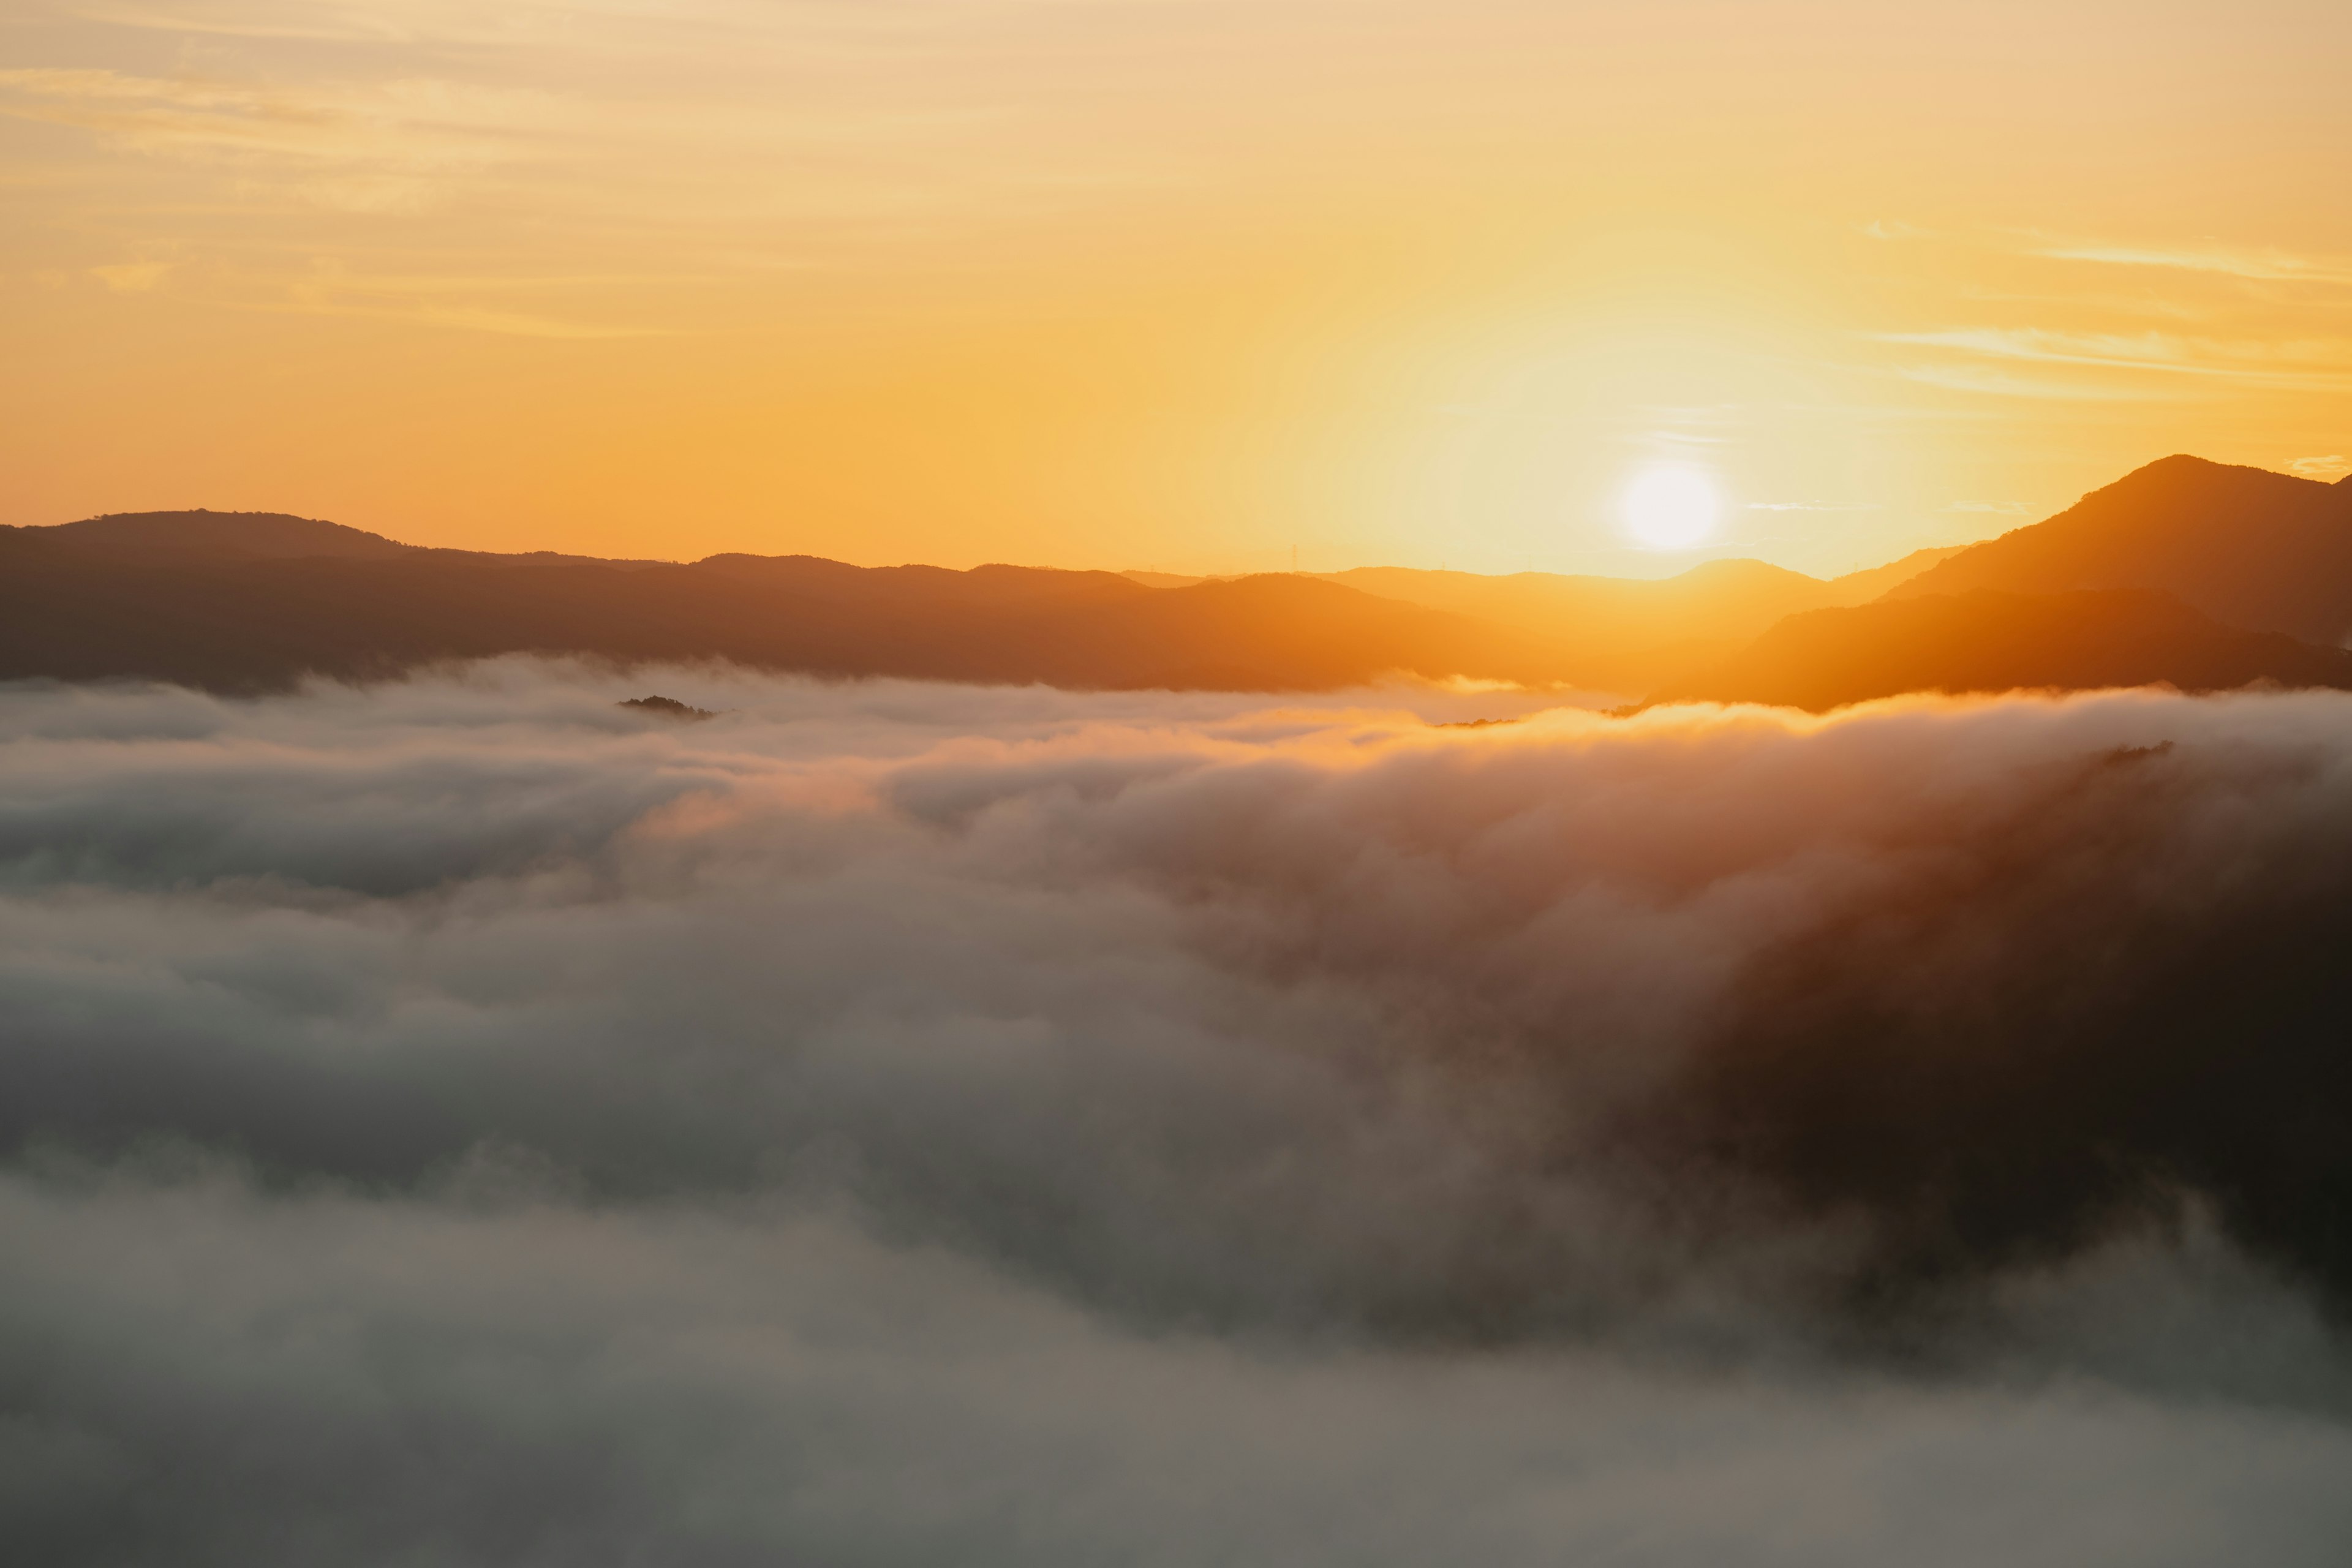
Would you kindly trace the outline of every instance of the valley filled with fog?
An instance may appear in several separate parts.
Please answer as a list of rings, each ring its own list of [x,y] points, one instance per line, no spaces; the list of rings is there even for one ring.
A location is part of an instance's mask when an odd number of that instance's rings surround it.
[[[1898,700],[1831,716],[1693,707],[1613,720],[1521,694],[1404,686],[1304,698],[940,686],[509,659],[253,700],[137,685],[0,688],[0,1386],[14,1533],[44,1563],[2324,1563],[2352,1523],[2352,1360],[2339,1333],[2351,1283],[2339,955],[2352,927],[2352,698],[2331,692]],[[716,715],[691,722],[617,705],[653,691]]]

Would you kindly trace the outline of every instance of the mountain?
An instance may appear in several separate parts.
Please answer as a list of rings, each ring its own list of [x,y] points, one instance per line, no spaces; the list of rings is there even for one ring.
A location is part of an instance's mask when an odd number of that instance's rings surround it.
[[[1907,690],[1976,691],[2168,683],[2193,691],[2255,682],[2352,687],[2339,642],[2352,621],[2352,488],[2174,457],[2139,470],[2049,521],[1958,552],[1923,552],[1883,568],[1823,581],[1753,561],[1718,561],[1657,581],[1370,568],[1334,574],[1180,579],[1003,566],[864,568],[807,556],[719,555],[688,563],[425,549],[331,522],[273,513],[173,512],[111,515],[51,528],[0,528],[0,678],[155,678],[229,691],[281,689],[307,675],[368,679],[430,662],[525,652],[575,654],[622,661],[709,659],[833,677],[872,676],[1103,689],[1334,689],[1398,673],[1652,693],[1650,700],[1762,701],[1819,710]]]
[[[364,679],[428,662],[518,652],[575,653],[627,661],[709,658],[805,673],[1110,688],[1310,689],[1364,683],[1393,672],[1547,682],[1557,678],[1537,651],[1506,630],[1307,578],[1274,575],[1156,591],[1113,574],[985,566],[963,573],[929,567],[862,568],[808,557],[716,556],[692,564],[607,562],[416,549],[336,525],[265,514],[186,513],[0,531],[0,678],[152,678],[224,690],[280,689],[308,674]]]
[[[331,521],[272,512],[218,512],[199,509],[194,510],[109,514],[51,527],[0,529],[0,536],[23,551],[62,551],[77,556],[110,558],[123,562],[327,559],[375,560],[457,557],[489,565],[564,563],[629,568],[663,563],[640,560],[620,560],[545,552],[503,554],[412,545]]]
[[[1327,580],[1392,599],[1469,616],[1514,630],[1540,645],[1550,660],[1581,684],[1607,689],[1643,690],[1728,654],[1788,615],[1821,608],[1864,603],[1954,552],[1948,549],[1921,551],[1890,565],[1825,581],[1747,558],[1708,562],[1674,577],[1651,580],[1530,573],[1496,576],[1389,567],[1363,568],[1328,575]]]
[[[1784,619],[1735,658],[1661,689],[1644,705],[1693,700],[1759,703],[1821,710],[1906,692],[1987,693],[2032,689],[2081,689],[2167,684],[2190,693],[2231,689],[2258,682],[2352,689],[2352,652],[2311,646],[2284,635],[2224,626],[2168,595],[2142,589],[2024,595],[1977,589],[1958,594],[1893,597],[1862,606],[1809,612]]]
[[[1910,581],[1935,565],[1973,547],[1966,544],[1919,549],[1891,563],[1879,567],[1853,572],[1829,580],[1829,585],[1835,591],[1837,605],[1853,605],[1870,602]]]
[[[2164,592],[2220,622],[2336,647],[2352,632],[2352,482],[2329,483],[2176,455],[2146,466],[2052,518],[1963,551],[1892,589],[1893,597],[1958,594],[1983,588],[2018,594],[2135,588]]]
[[[83,552],[129,557],[390,559],[415,552],[417,548],[341,524],[278,513],[196,510],[102,515],[47,529],[14,531],[47,536],[53,543]]]

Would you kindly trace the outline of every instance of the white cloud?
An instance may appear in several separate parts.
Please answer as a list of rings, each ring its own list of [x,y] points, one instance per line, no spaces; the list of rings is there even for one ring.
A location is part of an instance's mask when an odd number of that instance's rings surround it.
[[[1935,1029],[1967,1019],[1965,1080],[2035,1114],[2002,1124],[2048,1204],[2080,1177],[2036,1130],[2169,1100],[2146,1065],[2189,1051],[2201,1128],[2283,1103],[2324,1104],[2257,1028],[2171,1037],[2116,1065],[2083,1047],[2128,1025],[2147,957],[2217,1005],[2239,984],[2334,984],[2351,849],[2352,700],[2339,695],[1894,703],[1831,720],[1714,710],[1434,730],[1422,719],[1525,713],[1523,699],[1416,690],[1269,706],[1259,698],[824,683],[693,669],[614,675],[515,659],[388,686],[243,702],[146,689],[0,687],[0,1339],[13,1517],[37,1521],[48,1561],[744,1562],[1547,1562],[1640,1547],[1655,1561],[2324,1564],[2351,1525],[2352,1367],[2309,1296],[2194,1215],[2180,1233],[2105,1225],[1958,1284],[1887,1348],[1834,1304],[1901,1205],[1875,1188],[1822,1216],[1696,1155],[1646,1163],[1644,1105],[1704,1114],[1702,1065],[1861,1040],[1843,1095],[1909,1129],[1901,1084],[1939,1072]],[[613,706],[652,689],[728,714],[673,726]],[[2278,927],[2261,977],[2210,963],[2233,932]],[[1737,1103],[1764,1125],[1805,1100],[1802,1075]]]

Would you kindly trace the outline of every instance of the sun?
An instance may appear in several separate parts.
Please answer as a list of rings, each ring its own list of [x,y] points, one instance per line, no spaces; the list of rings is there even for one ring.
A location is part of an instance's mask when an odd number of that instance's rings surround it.
[[[1720,510],[1720,500],[1713,481],[1703,471],[1687,466],[1659,464],[1645,468],[1632,479],[1622,494],[1621,509],[1626,532],[1642,547],[1656,550],[1686,550],[1704,542],[1715,532]]]

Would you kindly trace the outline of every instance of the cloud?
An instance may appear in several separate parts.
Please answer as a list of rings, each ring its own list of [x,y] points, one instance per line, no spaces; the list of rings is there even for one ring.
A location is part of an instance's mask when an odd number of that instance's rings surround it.
[[[504,134],[549,121],[555,100],[527,89],[482,88],[429,79],[280,88],[203,80],[145,78],[106,69],[22,68],[0,70],[0,89],[14,96],[16,116],[89,130],[129,150],[199,160],[314,167],[341,165],[421,174],[504,161],[517,151]]]
[[[109,289],[118,292],[143,292],[152,290],[171,270],[172,263],[142,262],[103,266],[91,268],[91,274],[106,285]]]
[[[2152,268],[2218,274],[2257,281],[2316,283],[2339,286],[2352,285],[2352,268],[2339,262],[2315,260],[2279,251],[2214,248],[2161,248],[2089,244],[2063,244],[2032,252],[2051,258],[2131,267]]]
[[[2352,458],[2337,454],[2300,458],[2290,463],[2291,471],[2302,477],[2324,480],[2333,480],[2352,473]]]
[[[2252,376],[2264,379],[2310,374],[2280,368],[2279,363],[2320,364],[2332,357],[2328,346],[2285,344],[2224,345],[2183,339],[2164,333],[2089,334],[2028,329],[1980,328],[1937,331],[1877,334],[1881,342],[1944,348],[1980,356],[2061,364],[2157,371],[2186,374]]]
[[[2352,378],[2334,367],[2345,363],[2340,346],[2329,343],[2296,342],[2221,343],[2151,331],[2138,334],[2094,334],[2027,328],[1971,328],[1945,331],[1875,334],[1884,342],[1941,349],[1977,358],[2061,367],[2234,380],[2272,386],[2330,391],[2352,384]],[[1966,366],[1927,366],[1904,369],[1905,377],[1961,390],[1990,391],[2014,395],[2068,398],[2161,395],[2145,387],[2126,389],[2105,384],[2030,381]]]
[[[453,330],[564,341],[591,341],[672,335],[665,330],[575,321],[513,311],[383,297],[353,291],[337,285],[306,281],[290,287],[291,303],[259,308],[298,314],[392,319]]]
[[[2005,515],[2025,515],[2032,510],[2031,503],[2021,501],[1959,500],[1950,503],[1945,510],[1948,511],[1967,513],[1989,513]]]
[[[2102,1387],[1924,1389],[1885,1377],[1664,1373],[1578,1349],[1445,1359],[1339,1345],[1297,1356],[1191,1332],[1136,1335],[940,1249],[892,1246],[839,1216],[788,1207],[598,1210],[520,1194],[438,1205],[314,1193],[276,1199],[229,1177],[0,1185],[8,1295],[12,1528],[52,1563],[382,1561],[427,1553],[455,1563],[720,1564],[757,1560],[1016,1563],[1259,1559],[1404,1565],[1474,1550],[1482,1561],[1525,1565],[1639,1549],[1643,1559],[1769,1564],[1874,1562],[2189,1564],[2214,1559],[2318,1567],[2351,1520],[2337,1483],[2352,1449],[2344,1429],[2284,1408],[2165,1400]]]
[[[1828,720],[1699,709],[1614,722],[1497,694],[1393,690],[1295,706],[1241,697],[819,683],[700,669],[614,675],[513,659],[391,685],[242,702],[148,688],[0,689],[0,1363],[12,1501],[47,1561],[863,1562],[1545,1561],[1638,1547],[1652,1561],[1809,1562],[2324,1562],[2346,1529],[2352,1366],[2326,1326],[2340,1074],[2297,1020],[2332,1021],[2352,856],[2352,703],[2336,694],[1891,703]],[[651,689],[727,713],[677,727],[613,706]]]
[[[2118,386],[2113,384],[2026,377],[1972,365],[1914,364],[1900,367],[1896,374],[1905,379],[1949,390],[1998,395],[2066,401],[2161,401],[2183,394],[2150,386]]]

